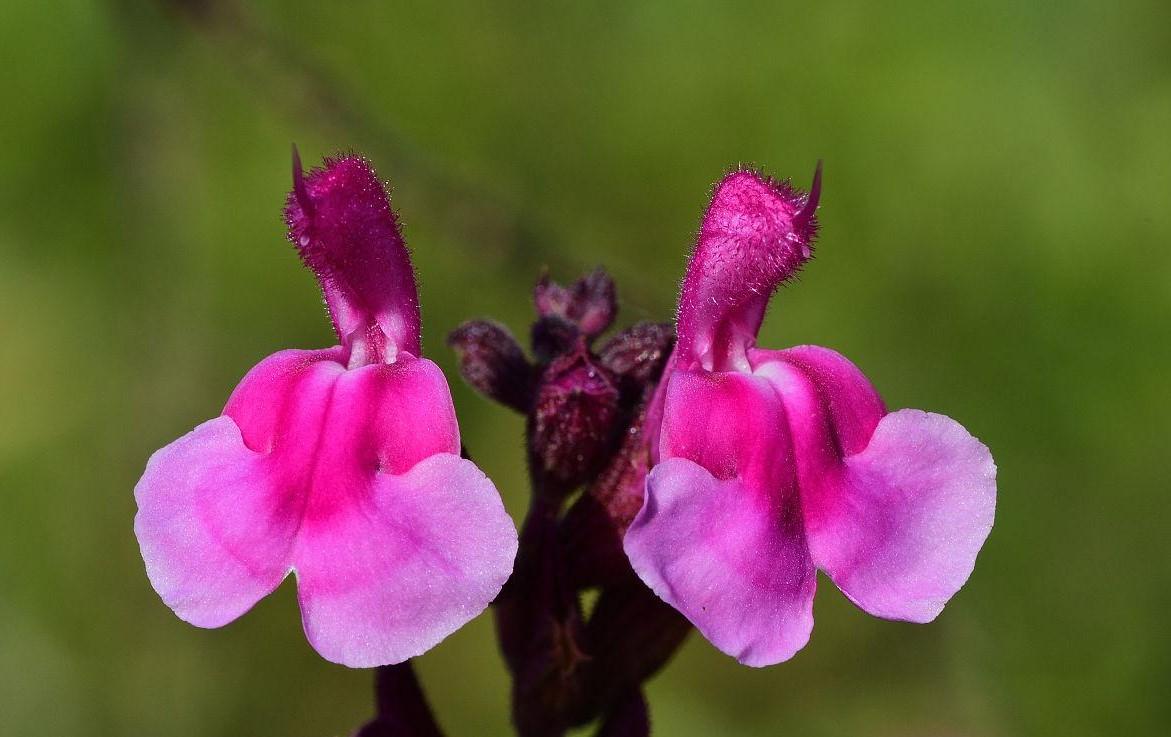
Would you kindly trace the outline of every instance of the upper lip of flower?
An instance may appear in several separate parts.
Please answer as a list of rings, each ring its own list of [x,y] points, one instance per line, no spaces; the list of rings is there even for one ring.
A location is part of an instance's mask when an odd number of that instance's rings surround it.
[[[794,277],[811,255],[817,228],[816,212],[820,201],[822,167],[819,161],[808,196],[793,187],[788,180],[778,181],[751,170],[732,171],[717,185],[703,220],[681,291],[677,321],[679,340],[676,350],[676,360],[681,366],[694,362],[714,370],[723,367],[745,368],[744,353],[753,343],[771,295],[779,285]]]
[[[350,365],[362,365],[371,361],[393,362],[400,352],[416,356],[420,355],[420,321],[417,290],[409,256],[385,189],[368,161],[358,156],[344,156],[327,159],[324,166],[305,174],[295,146],[293,150],[293,187],[288,196],[285,211],[289,238],[304,262],[318,277],[337,336],[347,351],[359,350],[357,361],[351,356]]]

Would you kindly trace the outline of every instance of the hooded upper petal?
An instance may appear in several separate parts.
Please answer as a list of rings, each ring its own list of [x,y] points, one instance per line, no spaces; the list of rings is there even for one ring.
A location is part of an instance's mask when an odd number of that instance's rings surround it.
[[[398,350],[419,356],[420,319],[416,286],[409,256],[386,190],[369,161],[356,155],[326,159],[325,165],[303,176],[299,159],[294,150],[294,188],[289,194],[285,213],[289,238],[319,280],[337,333],[345,348],[359,348],[359,364],[375,359],[391,361]]]
[[[663,460],[648,475],[645,503],[625,536],[624,546],[635,571],[658,595],[685,615],[716,647],[752,666],[768,665],[788,659],[807,642],[812,626],[812,604],[816,583],[813,565],[804,535],[794,465],[783,404],[768,381],[739,373],[676,372],[667,391],[661,449]]]
[[[744,351],[754,343],[769,300],[776,288],[795,275],[812,254],[812,244],[817,228],[815,214],[820,193],[820,164],[810,194],[802,194],[787,182],[774,180],[753,171],[735,171],[718,183],[704,218],[682,287],[677,318],[677,343],[673,365],[685,369],[697,363],[710,370],[745,370]]]
[[[787,180],[775,180],[752,170],[733,171],[718,182],[704,216],[683,282],[676,318],[677,338],[663,376],[669,376],[673,371],[700,368],[716,372],[750,370],[746,353],[753,347],[771,295],[781,284],[795,276],[812,255],[818,225],[815,215],[821,195],[821,167],[819,162],[809,194],[801,193]],[[651,457],[656,461],[660,458],[659,437],[667,380],[661,381],[648,407],[646,419]]]

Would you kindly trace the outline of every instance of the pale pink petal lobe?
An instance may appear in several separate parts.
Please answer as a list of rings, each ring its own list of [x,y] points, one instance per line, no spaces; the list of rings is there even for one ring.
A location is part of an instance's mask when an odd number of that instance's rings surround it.
[[[314,456],[310,489],[293,558],[306,633],[311,643],[326,658],[355,668],[396,663],[425,651],[480,612],[493,599],[511,571],[517,534],[492,483],[470,462],[459,458],[459,436],[449,388],[438,366],[425,359],[403,358],[393,364],[372,364],[338,374],[320,431],[323,440]]]
[[[646,502],[624,538],[624,547],[636,573],[655,593],[686,616],[714,646],[747,665],[759,667],[788,660],[807,643],[813,626],[812,606],[816,585],[815,571],[805,542],[795,498],[783,506],[746,488],[739,479],[719,480],[698,464],[680,457],[657,464],[648,477]]]
[[[661,597],[690,619],[714,645],[748,665],[760,666],[787,660],[807,642],[812,626],[812,603],[816,581],[803,530],[792,451],[782,402],[768,380],[743,374],[698,372],[673,373],[667,392],[661,442],[662,461],[648,475],[645,503],[623,541],[635,572]]]
[[[324,658],[352,667],[368,667],[396,663],[422,653],[483,611],[495,597],[511,572],[517,544],[516,531],[492,483],[472,463],[451,454],[435,454],[400,475],[370,474],[363,489],[351,489],[354,502],[337,508],[331,517],[307,516],[294,559],[304,625],[308,639]]]
[[[826,481],[826,492],[819,497],[816,515],[821,524],[808,530],[815,563],[826,571],[847,596],[865,611],[880,617],[918,622],[932,621],[969,577],[978,553],[994,523],[996,467],[987,448],[950,417],[917,410],[901,410],[883,417],[865,450],[847,458],[841,474]]]
[[[308,499],[308,481],[334,383],[344,368],[333,360],[339,353],[338,349],[317,351],[285,350],[265,358],[247,374],[230,397],[224,414],[155,453],[134,491],[138,505],[135,529],[151,582],[165,602],[183,619],[204,627],[220,626],[238,617],[279,584],[291,567],[292,546]]]
[[[237,618],[280,583],[290,569],[292,543],[299,523],[299,510],[291,509],[284,501],[282,490],[275,485],[265,457],[245,447],[239,428],[231,418],[223,416],[209,421],[153,454],[134,492],[139,507],[134,524],[149,579],[161,597],[182,619],[201,627],[219,627]]]

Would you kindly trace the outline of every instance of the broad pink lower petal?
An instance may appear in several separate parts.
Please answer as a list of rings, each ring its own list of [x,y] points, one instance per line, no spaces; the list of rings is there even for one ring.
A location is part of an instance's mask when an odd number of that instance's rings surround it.
[[[140,510],[135,525],[152,583],[179,616],[201,626],[220,626],[239,616],[275,587],[294,566],[298,571],[307,633],[325,657],[349,665],[366,667],[396,662],[427,649],[484,608],[510,573],[517,535],[493,486],[472,464],[457,457],[460,446],[454,408],[445,378],[434,363],[402,354],[394,364],[372,364],[348,370],[339,362],[340,348],[321,351],[283,351],[266,358],[245,377],[228,402],[225,413],[155,454],[136,490]]]
[[[300,534],[294,558],[305,631],[310,642],[327,659],[355,668],[397,663],[424,652],[484,610],[510,575],[517,544],[516,531],[492,483],[470,462],[448,453],[430,456],[402,474],[375,473],[367,478],[364,488],[347,490],[354,503],[337,507],[332,515],[308,515]],[[362,483],[358,477],[350,477],[351,483]]]
[[[690,619],[714,645],[749,665],[766,665],[786,660],[806,643],[812,626],[812,599],[815,588],[814,570],[804,536],[793,451],[783,402],[769,379],[731,372],[676,371],[668,378],[660,443],[661,462],[648,475],[644,505],[623,541],[635,571],[661,597]]]
[[[916,410],[901,410],[883,417],[865,450],[847,458],[841,474],[827,481],[813,516],[820,522],[807,530],[814,560],[856,605],[876,616],[919,622],[931,621],[969,577],[977,554],[994,524],[996,467],[987,448],[950,417]]]
[[[290,569],[292,543],[300,520],[299,511],[283,504],[283,490],[275,486],[265,457],[245,447],[239,428],[231,418],[223,416],[209,421],[153,454],[134,492],[139,507],[134,524],[149,579],[161,598],[184,620],[202,627],[219,627],[239,617],[280,583]]]
[[[646,502],[627,533],[623,544],[636,573],[655,593],[686,616],[714,646],[749,666],[764,666],[788,660],[807,643],[813,626],[812,607],[816,584],[815,572],[803,534],[798,503],[787,488],[788,497],[767,495],[748,489],[740,479],[719,480],[697,463],[680,457],[657,464],[648,477]]]

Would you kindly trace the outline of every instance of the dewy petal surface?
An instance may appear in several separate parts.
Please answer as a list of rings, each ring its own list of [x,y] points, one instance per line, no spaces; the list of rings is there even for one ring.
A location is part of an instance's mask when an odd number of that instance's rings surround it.
[[[216,627],[234,619],[275,587],[291,568],[297,570],[307,634],[325,657],[351,666],[387,665],[423,651],[488,606],[510,571],[517,535],[492,485],[473,465],[458,458],[459,436],[447,381],[434,363],[402,354],[394,364],[373,364],[347,371],[339,362],[342,350],[282,351],[260,362],[239,385],[221,416],[155,454],[136,490],[140,509],[136,525],[150,577],[162,597],[185,620]],[[403,624],[403,611],[424,612],[425,620]]]
[[[327,519],[310,516],[299,537],[295,560],[304,625],[308,639],[326,659],[353,667],[368,667],[398,662],[423,653],[481,612],[498,593],[510,573],[517,546],[516,532],[492,483],[471,462],[451,454],[435,454],[401,475],[377,474],[370,479],[363,499]]]
[[[751,666],[764,666],[788,659],[807,642],[812,628],[812,604],[816,583],[814,568],[804,536],[793,461],[782,404],[767,380],[732,373],[676,372],[668,389],[662,446],[663,460],[648,475],[646,502],[627,533],[623,544],[636,572],[658,595],[685,615],[716,647]]]
[[[853,602],[874,616],[918,622],[930,622],[971,575],[977,555],[992,528],[995,511],[995,465],[988,449],[955,421],[942,415],[904,408],[883,418],[864,451],[847,458],[843,470],[820,500],[819,526],[808,531],[815,561]]]
[[[780,351],[750,351],[756,375],[769,379],[783,398],[797,454],[805,526],[815,563],[860,607],[877,616],[920,622],[931,621],[970,575],[977,554],[992,526],[995,502],[995,468],[987,448],[949,417],[913,410],[902,410],[888,415],[869,381],[852,363],[832,350],[815,346],[804,346]]]
[[[235,423],[226,416],[208,421],[154,454],[134,491],[139,508],[134,525],[149,579],[161,598],[181,619],[201,627],[219,627],[237,618],[279,585],[289,570],[291,549],[299,522],[296,515],[281,513],[284,495],[266,466],[264,456],[247,448]]]

